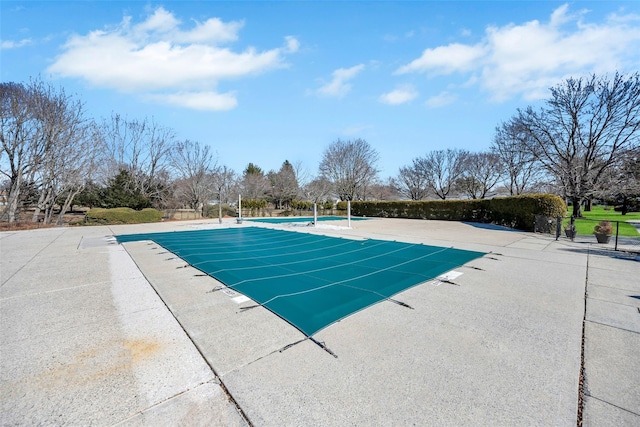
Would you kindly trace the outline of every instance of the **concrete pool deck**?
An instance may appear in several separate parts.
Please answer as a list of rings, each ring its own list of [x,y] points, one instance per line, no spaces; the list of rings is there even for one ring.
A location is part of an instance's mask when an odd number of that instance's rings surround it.
[[[351,223],[349,230],[340,221],[317,227],[267,226],[335,236],[397,240],[488,252],[486,256],[455,270],[464,273],[450,282],[430,281],[396,295],[414,310],[385,301],[355,314],[317,333],[314,337],[339,357],[335,358],[308,339],[290,325],[263,308],[241,311],[248,304],[231,291],[214,291],[218,283],[147,241],[116,245],[112,234],[258,225],[197,221],[106,227],[59,228],[0,233],[0,409],[2,425],[248,425],[576,425],[581,364],[583,317],[585,386],[583,425],[640,425],[640,370],[637,356],[640,352],[640,264],[636,257],[544,236],[472,224],[432,221],[373,219]]]

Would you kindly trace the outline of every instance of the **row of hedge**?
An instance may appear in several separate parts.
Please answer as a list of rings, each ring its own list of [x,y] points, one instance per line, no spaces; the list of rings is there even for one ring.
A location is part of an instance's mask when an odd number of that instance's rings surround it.
[[[351,201],[351,211],[354,216],[393,218],[427,219],[436,220],[463,221],[490,223],[528,231],[533,231],[535,215],[543,215],[551,217],[560,217],[565,215],[567,207],[563,199],[556,195],[544,194],[530,194],[510,197],[498,197],[490,199],[460,200],[399,201]]]
[[[130,208],[114,208],[110,209],[98,208],[93,208],[87,212],[85,221],[88,223],[105,225],[118,224],[132,224],[143,223],[160,222],[163,216],[162,212],[155,209],[149,208],[143,209],[138,211]]]
[[[351,201],[351,211],[353,215],[367,217],[400,218],[463,221],[490,223],[530,231],[534,229],[535,215],[541,215],[552,217],[561,217],[565,215],[567,208],[564,200],[555,195],[545,194],[530,194],[510,197],[500,197],[489,199],[461,200],[399,201]],[[149,208],[138,211],[128,208],[118,208],[110,209],[94,208],[87,212],[86,219],[87,223],[102,224],[125,224],[158,222],[162,220],[162,212]],[[339,202],[337,208],[343,210],[347,208],[347,202]]]

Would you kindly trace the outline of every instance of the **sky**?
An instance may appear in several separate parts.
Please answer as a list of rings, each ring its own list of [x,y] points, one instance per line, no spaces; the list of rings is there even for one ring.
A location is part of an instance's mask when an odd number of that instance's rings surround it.
[[[267,171],[280,169],[286,159],[308,175],[316,175],[323,152],[335,140],[365,139],[379,155],[380,178],[396,176],[399,168],[435,149],[464,149],[474,152],[489,150],[496,126],[527,106],[540,108],[550,96],[549,89],[565,80],[594,74],[631,73],[640,71],[640,1],[620,1],[282,1],[1,1],[0,6],[0,73],[3,82],[26,82],[37,77],[83,100],[87,114],[99,121],[116,113],[133,120],[150,119],[175,131],[177,138],[211,146],[218,163],[241,173],[250,162]]]

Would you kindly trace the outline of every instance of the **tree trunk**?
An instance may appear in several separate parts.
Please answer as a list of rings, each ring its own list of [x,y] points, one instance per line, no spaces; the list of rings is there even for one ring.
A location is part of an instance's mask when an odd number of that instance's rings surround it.
[[[621,215],[625,215],[627,214],[629,205],[627,196],[623,196],[623,200],[621,208]]]
[[[9,192],[9,196],[7,202],[7,208],[8,222],[13,224],[16,220],[16,213],[18,209],[18,204],[20,194],[20,190],[22,179],[22,175],[19,173],[12,185]]]
[[[64,215],[69,209],[76,195],[81,191],[82,187],[81,188],[74,190],[69,190],[69,192],[65,201],[60,210],[59,217],[58,215],[57,225],[62,227],[63,223],[63,219]]]
[[[574,197],[570,200],[572,200],[573,210],[572,216],[575,218],[579,218],[582,216],[581,211],[582,199],[577,197]]]
[[[42,191],[34,211],[32,218],[32,222],[38,222],[40,213],[41,212],[41,208],[44,204],[45,193],[46,192]]]
[[[585,212],[590,212],[592,209],[593,200],[591,199],[587,199],[585,203]]]
[[[44,211],[44,217],[43,222],[46,224],[50,224],[53,214],[54,205],[55,204],[51,203],[46,206],[46,207]]]
[[[51,193],[52,191],[50,187],[42,190],[38,201],[32,218],[32,222],[38,222],[39,216],[43,208],[47,206],[49,201],[51,197]]]

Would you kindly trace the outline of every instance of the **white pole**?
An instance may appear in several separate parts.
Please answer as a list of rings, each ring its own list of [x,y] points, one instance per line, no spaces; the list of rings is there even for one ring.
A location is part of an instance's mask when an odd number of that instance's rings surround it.
[[[313,209],[314,215],[314,220],[313,222],[314,228],[317,224],[317,205],[314,201]]]
[[[351,228],[351,211],[350,200],[348,200],[347,203],[347,214],[348,228]]]
[[[242,222],[241,199],[241,194],[239,194],[238,199],[238,213],[239,211],[238,222],[240,223]]]

